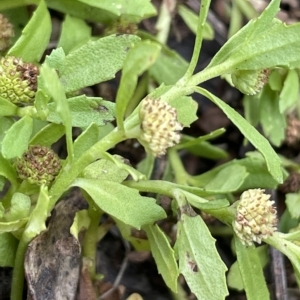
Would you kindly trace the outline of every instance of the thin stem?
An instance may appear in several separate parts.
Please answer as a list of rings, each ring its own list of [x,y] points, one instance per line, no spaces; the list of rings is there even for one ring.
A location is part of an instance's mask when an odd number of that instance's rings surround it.
[[[180,158],[179,157],[178,152],[174,149],[169,149],[168,152],[168,157],[172,168],[173,168],[175,176],[175,179],[178,184],[187,185],[187,177],[188,177],[185,169]]]
[[[29,243],[30,242],[22,238],[19,243],[16,254],[13,273],[11,289],[11,300],[22,300],[23,298],[23,294],[24,276],[25,272],[24,271],[24,260],[27,249]]]
[[[206,20],[210,5],[210,0],[202,0],[201,3],[200,14],[198,20],[197,33],[192,57],[187,71],[183,78],[185,80],[186,78],[188,81],[193,74],[197,65],[200,52],[202,44],[203,37],[203,33]]]

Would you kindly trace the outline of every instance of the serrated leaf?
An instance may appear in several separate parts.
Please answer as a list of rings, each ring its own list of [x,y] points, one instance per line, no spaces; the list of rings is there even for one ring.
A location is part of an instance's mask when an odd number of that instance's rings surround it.
[[[2,153],[5,158],[9,159],[17,157],[21,157],[22,154],[27,150],[29,142],[33,127],[33,123],[32,119],[28,116],[24,116],[24,117],[20,119],[11,126],[7,132],[2,142]]]
[[[283,179],[281,168],[281,162],[277,154],[272,148],[267,140],[250,124],[238,113],[232,108],[220,99],[206,90],[198,87],[195,90],[208,98],[218,106],[227,116],[239,129],[242,133],[261,153],[264,157],[269,171],[272,176],[278,183],[282,183]]]
[[[81,2],[89,5],[93,7],[99,8],[111,13],[117,16],[125,15],[128,20],[137,22],[141,20],[155,15],[156,13],[155,7],[151,3],[151,1],[147,0],[137,0],[128,2],[127,0],[114,0],[116,1],[104,0],[100,1],[96,0],[78,0]]]
[[[49,147],[55,143],[60,138],[65,134],[65,128],[64,126],[60,124],[50,123],[37,132],[37,134],[32,137],[29,143],[31,145],[38,145],[47,146]]]
[[[88,127],[92,123],[102,126],[109,122],[114,121],[115,111],[115,104],[109,101],[106,101],[101,98],[95,97],[87,97],[84,95],[75,97],[65,100],[68,104],[70,112],[73,127],[79,127],[84,128]],[[49,114],[46,119],[50,122],[58,123],[58,124],[62,122],[61,114],[56,109],[56,104],[52,102],[48,104]]]
[[[18,107],[6,99],[1,97],[0,98],[0,104],[1,108],[0,112],[0,116],[13,116],[17,114]]]
[[[259,257],[255,246],[244,246],[239,239],[235,236],[235,246],[237,257],[237,259],[243,282],[247,297],[248,300],[266,299],[270,299],[270,295],[267,287]]]
[[[76,179],[72,184],[72,186],[78,186],[86,191],[91,196],[98,207],[107,213],[127,224],[139,229],[144,225],[149,224],[166,217],[165,211],[155,203],[155,199],[147,197],[140,196],[138,191],[112,181],[105,180],[85,179]]]
[[[225,299],[225,297],[228,293],[226,285],[225,274],[227,269],[220,257],[215,246],[215,240],[211,235],[203,220],[198,216],[191,217],[186,214],[182,214],[178,223],[177,243],[176,241],[179,257],[179,270],[184,276],[187,283],[191,290],[199,300],[215,299],[220,300]],[[216,289],[211,287],[219,287]]]
[[[150,244],[151,248],[151,252],[154,258],[159,272],[162,276],[164,280],[167,285],[173,292],[177,293],[177,281],[179,274],[178,266],[175,257],[174,251],[171,247],[169,242],[166,236],[158,226],[157,224],[153,225],[147,225],[143,227],[147,234]]]
[[[17,252],[18,240],[10,233],[1,233],[0,236],[0,267],[13,267],[14,265],[16,250]]]
[[[281,114],[283,113],[296,104],[299,99],[299,88],[300,90],[299,77],[297,71],[293,69],[289,69],[288,72],[283,84],[283,87],[280,93],[279,98],[279,109]]]
[[[111,79],[115,77],[115,73],[121,69],[127,54],[129,48],[133,43],[137,43],[140,39],[136,36],[130,35],[112,35],[100,39],[96,41],[90,41],[79,48],[71,52],[65,59],[65,64],[62,70],[59,69],[60,77],[66,92],[70,92],[78,90],[84,87],[93,85]]]
[[[17,40],[13,47],[9,50],[8,55],[13,56],[20,57],[26,62],[39,62],[49,42],[51,33],[52,26],[49,12],[45,3],[43,0],[41,0],[37,8],[32,17],[24,29],[23,29],[21,37]]]
[[[116,102],[117,122],[119,127],[123,128],[123,119],[128,105],[134,93],[135,89],[137,85],[138,77],[146,71],[156,60],[161,48],[159,44],[148,41],[143,41],[133,46],[129,51],[123,66],[121,79],[117,94]]]
[[[61,73],[64,69],[65,63],[65,58],[66,56],[64,51],[63,48],[59,47],[61,48],[57,48],[51,51],[51,54],[46,56],[45,63],[52,68],[59,70],[60,70]],[[41,83],[39,82],[38,82],[39,84]]]
[[[4,216],[4,220],[8,222],[15,221],[20,219],[27,218],[29,215],[31,206],[31,202],[30,197],[24,194],[20,193],[15,193],[12,198],[11,201],[10,206],[8,210],[7,209]]]
[[[87,25],[87,23],[83,20],[72,16],[68,14],[66,14],[64,22],[62,23],[61,34],[58,43],[57,48],[62,47],[65,53],[68,54],[72,50],[77,47],[86,42],[91,38],[91,27]]]
[[[285,133],[286,123],[284,115],[280,112],[279,107],[279,100],[278,96],[276,92],[272,91],[268,85],[266,85],[263,90],[260,96],[260,110],[259,108],[260,116],[260,122],[263,128],[264,133],[275,146],[280,146],[285,137]]]

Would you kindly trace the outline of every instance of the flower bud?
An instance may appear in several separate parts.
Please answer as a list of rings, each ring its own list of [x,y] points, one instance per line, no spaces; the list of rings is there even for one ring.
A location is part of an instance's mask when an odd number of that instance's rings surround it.
[[[9,47],[11,43],[11,40],[14,35],[13,25],[9,22],[9,21],[4,15],[0,14],[0,51],[6,51]]]
[[[166,149],[173,146],[179,142],[181,137],[178,131],[181,131],[183,129],[183,125],[177,121],[177,110],[165,102],[158,100],[153,100],[149,98],[145,98],[142,103],[140,108],[139,115],[141,123],[141,133],[139,137],[139,140],[143,145],[147,151],[155,156],[160,156],[166,154]]]
[[[236,88],[240,90],[243,93],[247,95],[253,95],[258,93],[264,86],[267,83],[270,71],[269,69],[264,69],[262,70],[238,70],[235,72],[231,74],[232,82]]]
[[[21,158],[17,158],[15,164],[18,174],[20,179],[24,180],[28,180],[31,184],[35,184],[40,185],[44,184],[48,186],[55,178],[58,174],[61,168],[60,158],[54,153],[56,152],[45,146],[35,145],[33,146],[29,146],[29,149],[23,154]]]
[[[276,210],[273,205],[275,203],[269,199],[270,195],[264,193],[264,189],[249,189],[242,194],[237,208],[235,221],[233,223],[233,228],[236,234],[241,241],[245,245],[252,245],[254,241],[261,244],[262,239],[265,239],[272,235],[276,230],[276,225],[277,221],[276,214]]]
[[[39,73],[38,67],[30,63],[24,63],[21,59],[13,57],[2,57],[0,61],[0,96],[4,98],[17,105],[29,105],[33,103],[35,98],[35,94],[37,89],[37,77]]]

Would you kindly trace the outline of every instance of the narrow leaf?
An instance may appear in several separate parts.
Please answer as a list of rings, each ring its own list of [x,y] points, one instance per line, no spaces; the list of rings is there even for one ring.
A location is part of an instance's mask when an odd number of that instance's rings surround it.
[[[0,267],[13,267],[14,265],[15,256],[18,244],[18,240],[10,233],[1,233],[0,236]]]
[[[237,257],[237,259],[247,297],[248,300],[266,299],[270,299],[270,296],[263,273],[262,266],[255,246],[251,246],[247,247],[243,245],[237,237],[235,237],[235,246]]]
[[[162,276],[164,280],[167,285],[173,292],[177,293],[177,281],[179,274],[178,266],[175,258],[174,251],[171,247],[170,244],[165,235],[159,227],[155,224],[156,225],[148,225],[143,227],[147,234],[150,243],[151,249],[152,254],[156,262],[157,267],[159,272]]]
[[[9,49],[8,55],[20,57],[26,62],[39,62],[49,42],[52,27],[51,22],[50,15],[44,0],[41,0],[39,5],[32,17],[24,29],[21,36],[10,50]]]
[[[206,90],[198,87],[194,90],[205,96],[215,103],[239,129],[242,133],[261,153],[264,157],[266,161],[267,166],[270,173],[277,182],[282,183],[283,179],[281,168],[281,162],[278,156],[269,143],[254,127],[250,124],[238,113],[223,101]]]
[[[138,190],[132,189],[118,183],[106,180],[84,179],[76,179],[72,184],[72,186],[78,186],[86,191],[91,196],[98,207],[107,213],[127,224],[139,229],[144,225],[149,224],[166,217],[165,211],[155,203],[155,199],[147,197],[140,196]]]

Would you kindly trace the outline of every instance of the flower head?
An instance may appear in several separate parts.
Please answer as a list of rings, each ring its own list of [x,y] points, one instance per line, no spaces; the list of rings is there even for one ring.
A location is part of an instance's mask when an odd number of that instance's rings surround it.
[[[261,70],[238,70],[235,72],[231,74],[232,82],[236,88],[240,90],[243,93],[247,95],[253,95],[258,93],[264,86],[267,83],[270,72],[270,70],[268,69],[265,69]]]
[[[242,194],[237,209],[235,221],[233,223],[233,228],[236,234],[244,245],[252,245],[254,241],[260,244],[262,240],[272,235],[276,230],[276,225],[277,221],[276,214],[276,210],[273,205],[275,202],[270,200],[270,195],[264,193],[264,189],[249,189]]]
[[[158,100],[153,100],[149,98],[145,98],[142,103],[139,114],[140,119],[141,123],[141,128],[142,132],[139,138],[140,141],[144,146],[147,152],[151,153],[155,156],[160,156],[166,154],[166,149],[173,146],[179,142],[181,137],[179,133],[183,128],[182,124],[178,122],[177,117],[177,110],[165,102]]]
[[[7,50],[11,43],[11,40],[14,35],[13,25],[9,22],[9,21],[4,15],[0,14],[0,51],[4,51]]]
[[[58,174],[61,168],[61,164],[59,158],[53,150],[45,146],[35,145],[33,146],[29,146],[29,149],[23,154],[21,158],[17,158],[15,163],[18,174],[21,179],[26,180],[33,184],[43,185],[41,184],[49,185],[55,178]]]
[[[25,105],[32,104],[34,101],[37,88],[37,77],[39,73],[38,67],[30,63],[24,63],[21,58],[11,57],[2,57],[0,61],[0,96],[4,98],[17,105]]]

